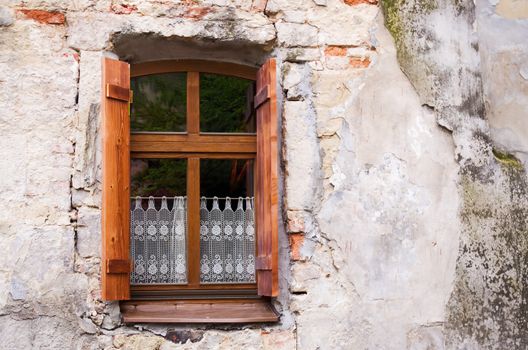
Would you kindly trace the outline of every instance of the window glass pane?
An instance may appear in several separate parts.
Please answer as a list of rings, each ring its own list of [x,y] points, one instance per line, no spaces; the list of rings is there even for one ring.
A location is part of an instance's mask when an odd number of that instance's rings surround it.
[[[245,159],[230,160],[220,159],[202,159],[200,162],[200,192],[201,196],[212,197],[244,197],[253,195],[253,167],[254,161]]]
[[[130,212],[131,257],[133,264],[133,268],[130,279],[132,284],[183,284],[187,283],[186,239],[187,235],[187,218],[186,173],[187,161],[180,159],[131,159],[131,201]]]
[[[200,168],[201,176],[200,180],[202,196],[200,210],[200,279],[202,284],[221,283],[255,283],[255,232],[253,186],[253,160],[202,160]]]
[[[255,132],[255,127],[254,118],[251,116],[246,117],[246,112],[248,109],[247,96],[253,97],[254,93],[252,90],[253,81],[248,80],[237,77],[200,73],[200,132]]]
[[[186,185],[187,163],[187,159],[131,159],[131,197],[141,196],[145,197],[150,196],[155,196],[159,197],[164,196],[170,197],[175,196],[186,196]]]
[[[133,102],[131,105],[131,131],[151,131],[182,132],[186,131],[186,73],[168,73],[131,78],[131,87],[133,91]]]

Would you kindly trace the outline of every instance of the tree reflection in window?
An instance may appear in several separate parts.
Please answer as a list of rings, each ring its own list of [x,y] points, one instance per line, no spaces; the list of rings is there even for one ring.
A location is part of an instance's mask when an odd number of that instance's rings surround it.
[[[140,196],[144,197],[149,196],[165,196],[169,197],[186,195],[186,186],[187,160],[183,159],[131,159],[131,197]]]
[[[131,106],[131,131],[150,131],[183,132],[186,130],[186,81],[187,73],[168,73],[164,74],[150,75],[138,77],[131,79],[131,87],[133,91],[133,102]]]
[[[202,73],[200,76],[200,130],[203,132],[231,132],[235,133],[248,132],[255,132],[255,128],[254,124],[250,118],[246,117],[249,106],[247,100],[248,91],[252,96],[252,81],[235,77]]]

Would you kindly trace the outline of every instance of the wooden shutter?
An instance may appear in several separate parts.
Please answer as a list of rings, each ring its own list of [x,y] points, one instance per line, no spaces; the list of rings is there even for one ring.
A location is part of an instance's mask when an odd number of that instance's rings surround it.
[[[106,58],[102,59],[102,128],[103,150],[102,203],[102,259],[101,263],[102,295],[103,300],[126,300],[130,298],[130,286],[129,277],[130,269],[129,246],[129,236],[130,214],[129,208],[130,196],[130,122],[129,117],[130,81],[130,71],[128,63]]]
[[[258,294],[264,296],[278,296],[278,153],[277,142],[278,126],[277,121],[276,74],[276,59],[269,59],[259,70],[257,74],[256,91],[254,102],[256,110],[257,136],[256,181],[256,201],[255,205],[256,215],[257,238],[256,247],[257,251],[256,266]]]

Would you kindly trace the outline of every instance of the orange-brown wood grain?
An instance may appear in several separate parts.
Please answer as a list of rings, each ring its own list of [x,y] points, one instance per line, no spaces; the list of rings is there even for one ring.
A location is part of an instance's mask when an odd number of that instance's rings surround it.
[[[132,286],[133,293],[142,293],[150,298],[155,297],[156,293],[165,298],[175,291],[179,293],[197,293],[206,297],[208,293],[231,293],[235,290],[257,293],[263,296],[278,296],[278,159],[277,136],[276,69],[275,59],[271,59],[257,72],[255,68],[229,64],[218,64],[205,61],[169,61],[132,65],[133,76],[183,71],[187,71],[187,133],[132,133],[130,141],[130,155],[135,158],[184,158],[188,159],[187,174],[187,214],[188,236],[187,243],[188,281],[187,285],[153,286]],[[256,159],[256,175],[255,184],[256,194],[255,217],[257,229],[257,284],[234,285],[230,284],[214,286],[200,284],[200,209],[200,160],[205,158],[236,159]],[[257,79],[256,90],[259,94],[257,113],[257,134],[230,134],[200,133],[200,119],[199,72],[203,72],[237,76],[252,80]],[[248,322],[247,317],[240,317],[241,322]],[[181,320],[185,320],[187,316],[182,316]]]
[[[133,64],[131,71],[131,76],[134,77],[154,74],[158,74],[176,72],[186,72],[190,71],[217,74],[233,76],[250,80],[255,80],[256,78],[257,68],[249,66],[225,62],[219,62],[203,60],[163,60],[165,61],[148,62]]]
[[[187,75],[187,133],[192,134],[198,134],[200,131],[200,102],[199,98],[200,88],[200,77],[198,72],[188,72]]]
[[[118,61],[107,58],[102,58],[102,128],[103,152],[102,199],[102,260],[101,278],[102,282],[101,291],[103,300],[125,300],[130,298],[129,274],[122,269],[117,269],[118,273],[112,273],[112,266],[106,266],[110,261],[129,260],[129,248],[130,240],[129,236],[130,214],[129,209],[130,185],[130,132],[129,105],[127,101],[106,96],[106,84],[119,87],[116,91],[130,90],[130,75],[128,63]]]
[[[188,286],[195,288],[199,287],[200,283],[200,158],[188,158],[187,175],[187,217],[188,237],[187,244],[188,278]]]
[[[132,158],[155,159],[176,159],[191,158],[191,157],[203,159],[255,159],[255,153],[231,153],[209,152],[202,152],[198,153],[190,152],[132,152],[131,155]]]
[[[254,300],[232,300],[228,302],[220,300],[189,300],[146,302],[125,302],[121,304],[121,310],[124,322],[167,323],[236,323],[259,322],[274,322],[278,321],[278,314],[268,302],[260,299]]]
[[[265,296],[278,296],[278,219],[278,131],[276,85],[276,64],[275,59],[269,59],[260,69],[257,74],[256,92],[266,91],[266,94],[260,93],[260,102],[257,109],[257,147],[256,168],[256,214],[257,236],[257,278],[258,294]]]
[[[256,135],[230,134],[198,134],[176,133],[132,133],[131,138],[131,152],[138,153],[147,153],[151,152],[156,154],[167,153],[205,153],[212,155],[219,153],[232,154],[256,153]],[[203,154],[200,158],[207,158]]]

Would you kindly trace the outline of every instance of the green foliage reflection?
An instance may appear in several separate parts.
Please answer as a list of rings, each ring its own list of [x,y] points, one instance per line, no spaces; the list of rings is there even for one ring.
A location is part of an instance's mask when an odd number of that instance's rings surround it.
[[[186,195],[186,183],[187,161],[183,159],[133,159],[131,166],[131,196],[167,196]]]
[[[248,127],[244,121],[244,113],[246,109],[246,93],[252,81],[235,77],[210,74],[200,74],[200,130],[204,132],[254,132],[255,130],[248,129]]]
[[[167,131],[180,132],[186,130],[186,73],[172,73],[168,74],[151,75],[139,77],[131,79],[131,86],[134,93],[134,98],[131,108],[131,127],[132,131]]]

